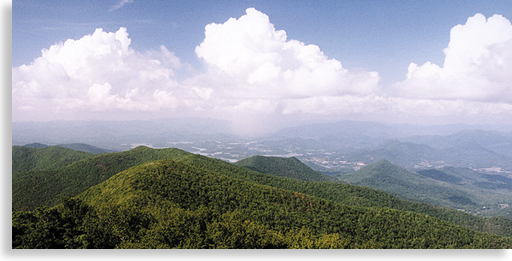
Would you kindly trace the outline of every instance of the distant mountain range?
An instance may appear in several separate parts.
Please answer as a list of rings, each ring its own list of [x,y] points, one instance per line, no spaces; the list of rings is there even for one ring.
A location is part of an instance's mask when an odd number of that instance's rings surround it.
[[[397,125],[368,122],[347,122],[308,125],[285,129],[276,135],[285,138],[313,139],[322,145],[317,146],[328,149],[339,155],[340,160],[369,163],[374,163],[384,159],[403,167],[410,168],[422,168],[451,166],[466,167],[474,169],[485,168],[500,168],[512,174],[512,133],[509,125],[497,127],[501,132],[492,129],[488,126],[451,125],[439,126]]]
[[[492,131],[464,131],[448,136],[419,136],[406,138],[401,141],[395,140],[384,143],[374,148],[361,150],[346,155],[346,159],[350,161],[360,161],[366,163],[373,163],[383,159],[387,160],[393,163],[407,168],[418,169],[448,166],[465,167],[475,169],[493,168],[507,171],[512,174],[512,138],[503,135]]]
[[[512,125],[493,126],[456,124],[448,125],[426,125],[398,124],[358,121],[343,121],[331,123],[314,124],[285,128],[273,135],[274,138],[290,138],[313,139],[317,141],[322,142],[324,146],[329,146],[333,149],[348,151],[371,148],[378,146],[388,141],[393,140],[408,141],[421,144],[430,144],[429,138],[451,136],[456,137],[461,133],[470,133],[477,132],[493,133],[510,138],[512,138]],[[454,141],[448,138],[447,142]]]
[[[387,124],[372,122],[346,121],[331,123],[314,124],[285,128],[275,133],[256,138],[240,137],[232,135],[226,122],[208,119],[189,118],[118,122],[90,122],[78,121],[39,123],[13,123],[12,132],[13,145],[19,146],[31,143],[40,143],[52,145],[80,143],[108,149],[110,152],[128,150],[141,145],[156,148],[165,148],[174,147],[207,156],[235,162],[255,155],[289,157],[293,156],[310,166],[328,167],[332,172],[349,171],[360,168],[361,164],[369,164],[384,159],[402,167],[418,170],[451,166],[502,172],[512,174],[512,125],[492,126],[459,124],[440,126],[429,126],[398,124]],[[93,151],[88,148],[83,151]]]
[[[53,145],[62,144],[79,143],[90,144],[97,147],[105,148],[111,150],[120,151],[133,148],[135,144],[152,144],[156,147],[161,147],[168,146],[167,141],[178,141],[192,137],[196,137],[196,139],[201,139],[208,135],[225,134],[229,133],[229,125],[224,121],[209,119],[187,118],[176,118],[172,119],[160,119],[140,121],[62,121],[40,122],[12,122],[12,139],[13,145],[22,145],[32,143],[40,143]]]
[[[433,204],[439,206],[463,210],[467,212],[487,217],[502,216],[512,219],[511,209],[512,203],[512,185],[512,178],[502,175],[494,175],[481,173],[465,168],[448,167],[440,169],[427,169],[414,172],[393,164],[386,160],[381,160],[376,163],[365,166],[356,171],[341,173],[333,176],[339,179],[334,181],[363,186],[387,192],[403,199]],[[333,178],[312,169],[295,158],[287,158],[254,156],[235,163],[236,165],[248,168],[262,173],[285,177],[289,177],[307,181],[328,181],[333,182]]]

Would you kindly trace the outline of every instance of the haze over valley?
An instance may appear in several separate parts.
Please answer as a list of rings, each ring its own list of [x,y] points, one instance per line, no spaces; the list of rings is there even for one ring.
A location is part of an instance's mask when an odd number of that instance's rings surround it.
[[[511,125],[491,126],[454,125],[434,126],[385,124],[381,123],[349,121],[306,125],[286,128],[274,133],[255,137],[246,137],[234,135],[226,122],[212,119],[186,118],[139,121],[108,122],[102,121],[67,121],[44,123],[39,122],[23,123],[13,123],[13,145],[25,145],[31,143],[41,143],[49,145],[72,143],[84,143],[111,150],[122,151],[142,145],[154,148],[164,148],[175,147],[194,153],[226,160],[232,162],[255,155],[290,157],[295,157],[325,168],[355,168],[384,159],[407,168],[437,168],[447,166],[463,167],[508,173],[512,170],[512,166],[509,160],[512,156],[512,129]]]

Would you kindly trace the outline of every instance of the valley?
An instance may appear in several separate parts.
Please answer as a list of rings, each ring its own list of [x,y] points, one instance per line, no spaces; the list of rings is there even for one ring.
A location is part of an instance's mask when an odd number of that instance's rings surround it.
[[[344,121],[332,123],[321,123],[284,128],[276,132],[263,134],[257,137],[242,137],[231,134],[227,123],[219,120],[192,118],[177,118],[140,121],[84,121],[13,123],[12,132],[12,144],[20,146],[32,143],[41,143],[47,145],[72,144],[76,143],[89,144],[111,152],[129,150],[141,145],[153,148],[179,148],[190,152],[233,162],[256,155],[290,157],[295,157],[308,164],[336,172],[357,170],[363,166],[384,159],[410,170],[449,167],[463,167],[491,174],[512,175],[512,129],[510,125],[495,126],[458,124],[433,126],[394,124],[386,124],[373,122]]]
[[[401,166],[415,170],[443,168],[452,166],[469,168],[475,171],[491,174],[496,173],[507,176],[512,178],[512,163],[506,162],[510,157],[503,156],[499,159],[488,163],[479,163],[477,158],[473,161],[462,162],[455,156],[456,152],[447,153],[433,150],[429,155],[423,156],[412,149],[407,148],[403,149],[390,148],[369,150],[354,150],[349,152],[332,149],[327,149],[321,144],[312,144],[316,141],[297,139],[271,140],[248,140],[243,142],[211,140],[201,141],[187,141],[166,142],[166,146],[156,146],[146,143],[131,144],[131,148],[142,145],[154,148],[163,148],[174,147],[205,156],[217,158],[231,162],[235,162],[255,155],[282,157],[296,157],[314,168],[328,172],[342,172],[355,171],[366,165],[385,159]],[[443,156],[453,158],[452,160],[443,160]],[[411,144],[403,144],[407,146]]]

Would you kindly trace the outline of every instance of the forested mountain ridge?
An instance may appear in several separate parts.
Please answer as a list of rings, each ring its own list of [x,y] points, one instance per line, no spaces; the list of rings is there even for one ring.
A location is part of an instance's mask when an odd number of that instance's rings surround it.
[[[138,147],[132,150],[123,152],[98,155],[92,158],[83,160],[61,169],[50,172],[24,172],[21,179],[13,179],[13,209],[33,209],[39,206],[52,206],[58,203],[62,196],[75,196],[93,186],[130,167],[161,159],[170,159],[188,164],[210,172],[219,173],[250,182],[298,192],[319,197],[343,204],[366,207],[389,208],[422,213],[473,229],[505,236],[512,236],[512,220],[501,218],[482,218],[451,209],[435,207],[431,205],[401,200],[387,193],[364,187],[328,182],[307,182],[299,180],[268,175],[237,166],[220,160],[193,154],[177,149],[153,149],[145,147]]]
[[[34,170],[17,173],[13,175],[12,188],[12,206],[15,211],[23,209],[27,210],[31,210],[41,206],[53,206],[59,203],[61,197],[66,196],[68,197],[75,196],[89,188],[106,180],[116,174],[131,167],[156,160],[161,159],[172,158],[172,154],[186,155],[187,153],[183,151],[171,149],[163,150],[155,150],[144,147],[139,147],[129,151],[114,153],[108,153],[96,155],[92,154],[84,154],[90,156],[80,160],[76,161],[61,168],[45,170]],[[54,148],[59,151],[66,150],[71,150],[58,147]],[[80,155],[86,152],[76,152]],[[15,168],[13,160],[13,170]]]
[[[95,156],[90,153],[79,151],[58,146],[33,147],[19,146],[12,146],[12,173],[14,174],[27,171],[52,170],[61,168],[80,160]]]
[[[457,209],[462,209],[467,212],[486,217],[500,216],[512,218],[511,211],[512,200],[510,196],[512,192],[512,179],[502,175],[485,174],[466,168],[460,168],[448,167],[436,169],[426,169],[413,172],[395,165],[385,160],[382,160],[376,163],[365,166],[357,171],[337,174],[337,178],[344,182],[367,187],[387,192],[403,199],[429,203],[439,206]]]
[[[235,165],[243,167],[266,174],[297,179],[305,181],[320,181],[339,182],[339,180],[315,171],[294,157],[289,158],[257,156],[253,156],[236,162]]]
[[[370,165],[357,172],[351,173],[357,179],[349,180],[364,187],[342,184],[334,184],[330,182],[316,182],[308,183],[297,181],[291,181],[277,185],[270,183],[271,185],[331,200],[349,205],[372,207],[385,207],[427,214],[466,227],[505,236],[512,236],[512,220],[501,216],[488,218],[482,218],[450,208],[445,208],[434,207],[429,204],[415,203],[422,199],[427,202],[436,202],[429,199],[436,199],[441,196],[465,195],[465,192],[445,186],[440,186],[436,180],[430,180],[420,175],[390,163],[386,159],[377,163]],[[234,164],[258,170],[260,172],[280,176],[277,170],[290,167],[285,165],[294,162],[294,158],[284,158],[255,156]],[[309,173],[313,171],[307,166],[303,164],[298,165],[294,164],[301,172]],[[402,200],[394,197],[387,193],[390,193],[405,199],[409,198],[414,201]],[[276,167],[275,161],[280,162],[283,166]],[[432,191],[440,193],[433,196]],[[367,180],[361,183],[356,180]],[[379,188],[374,191],[370,188]],[[418,183],[422,178],[424,182]],[[342,178],[343,183],[347,181]],[[401,193],[392,193],[396,191]]]
[[[78,198],[64,200],[62,204],[52,208],[40,208],[35,211],[13,213],[13,248],[512,248],[512,239],[474,231],[422,214],[385,208],[369,208],[350,206],[297,192],[254,183],[195,166],[190,163],[200,162],[200,158],[190,157],[185,161],[161,160],[136,166],[122,172],[80,194]],[[301,183],[312,184],[318,183],[286,179]],[[284,179],[261,174],[276,179]]]
[[[470,201],[469,196],[466,192],[461,191],[437,180],[432,179],[393,164],[386,160],[380,160],[382,161],[362,167],[361,169],[350,173],[345,173],[338,176],[338,178],[351,184],[359,185],[385,191],[399,197],[404,199],[430,203],[437,205],[441,205],[455,207],[449,204],[448,198],[456,196],[466,198]],[[427,195],[434,194],[439,195],[441,199],[434,199]]]

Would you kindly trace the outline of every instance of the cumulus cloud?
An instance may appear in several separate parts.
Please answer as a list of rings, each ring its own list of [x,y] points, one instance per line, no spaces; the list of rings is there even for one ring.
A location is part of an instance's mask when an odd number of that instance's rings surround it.
[[[215,104],[212,109],[233,116],[234,125],[245,125],[253,132],[259,132],[262,124],[271,129],[268,122],[279,124],[279,120],[270,120],[271,117],[279,119],[281,115],[300,114],[304,113],[311,114],[322,113],[333,98],[341,102],[349,102],[379,92],[379,76],[377,72],[370,72],[363,70],[351,71],[343,67],[340,61],[328,58],[317,45],[307,45],[297,40],[288,40],[285,30],[276,30],[267,15],[250,7],[239,19],[232,18],[221,24],[212,23],[205,27],[205,37],[202,43],[196,47],[196,54],[204,62],[207,72],[203,76],[209,81],[197,80],[192,84],[200,97],[205,92],[209,101]],[[266,118],[265,125],[246,118],[256,119]],[[310,100],[315,100],[316,106],[310,106]],[[348,108],[342,106],[336,108]]]
[[[131,40],[128,36],[126,28],[121,28],[116,32],[105,33],[102,29],[97,29],[94,33],[77,40],[70,40],[53,45],[48,49],[42,50],[42,55],[29,65],[23,65],[12,70],[12,87],[13,115],[17,110],[32,111],[31,117],[53,108],[56,112],[60,111],[61,115],[72,110],[95,111],[126,110],[126,111],[143,110],[154,111],[167,108],[175,108],[178,99],[172,96],[182,90],[178,82],[174,80],[175,68],[180,68],[181,64],[178,58],[163,46],[159,51],[153,51],[146,53],[140,53],[130,48]],[[182,93],[181,98],[186,97],[186,93]]]
[[[328,58],[318,46],[287,38],[286,31],[275,29],[268,16],[250,7],[239,19],[232,18],[221,24],[212,23],[205,27],[205,39],[195,48],[196,55],[204,62],[205,72],[184,77],[179,74],[185,66],[175,54],[162,45],[160,49],[143,52],[134,50],[126,28],[121,28],[116,32],[106,32],[100,29],[77,40],[69,40],[51,46],[30,64],[12,68],[12,99],[13,121],[71,119],[78,115],[91,120],[100,116],[104,119],[114,119],[112,115],[133,115],[142,112],[155,117],[194,116],[218,118],[232,121],[234,130],[239,134],[253,134],[275,130],[287,122],[310,118],[378,120],[400,118],[415,121],[429,117],[449,119],[468,117],[483,119],[509,119],[512,115],[512,25],[504,17],[496,15],[488,19],[478,14],[468,19],[467,24],[453,27],[449,44],[445,51],[446,57],[443,67],[428,62],[421,66],[411,63],[406,81],[395,84],[392,94],[380,89],[378,72],[345,69],[340,61]]]
[[[439,99],[476,101],[485,102],[501,102],[512,103],[512,26],[509,20],[500,15],[495,15],[487,19],[481,13],[467,19],[466,24],[453,27],[450,33],[450,40],[448,47],[444,49],[445,59],[443,67],[428,62],[421,66],[411,63],[408,69],[407,80],[394,85],[399,96],[418,99]]]
[[[319,96],[366,95],[377,91],[379,78],[377,72],[352,72],[345,69],[339,61],[326,57],[317,45],[308,45],[296,40],[287,40],[286,32],[282,30],[276,30],[270,22],[269,17],[253,8],[249,8],[243,16],[238,19],[232,18],[222,24],[211,23],[205,27],[205,39],[196,49],[197,56],[203,59],[211,73],[216,72],[218,77],[227,78],[231,85],[223,85],[214,90],[224,96],[228,95],[234,98],[251,99],[270,99],[303,98]]]
[[[314,109],[324,110],[321,105],[312,108],[306,100],[314,99],[318,103],[327,102],[329,97],[343,97],[347,100],[372,94],[378,90],[379,75],[375,72],[360,71],[349,71],[337,60],[326,57],[318,46],[305,44],[296,40],[288,40],[285,31],[275,29],[268,16],[250,7],[240,19],[232,18],[222,24],[211,23],[205,27],[205,39],[196,49],[197,56],[204,61],[206,72],[178,81],[175,73],[184,66],[178,57],[164,46],[157,50],[153,50],[142,53],[132,49],[126,28],[121,28],[116,32],[105,32],[100,29],[77,40],[67,40],[42,51],[42,55],[31,64],[13,68],[13,116],[30,110],[42,113],[41,108],[53,108],[54,112],[87,111],[147,111],[160,112],[162,116],[174,116],[173,111],[189,112],[213,117],[240,118],[241,113],[266,115],[287,113],[291,111],[315,113]]]
[[[285,30],[276,30],[267,15],[250,7],[239,19],[232,18],[221,24],[212,23],[205,27],[205,37],[202,43],[196,47],[196,54],[204,63],[207,73],[189,82],[198,95],[209,101],[201,105],[209,111],[215,111],[222,115],[230,115],[235,131],[241,134],[251,134],[274,130],[282,126],[285,117],[294,118],[307,114],[317,115],[329,110],[339,115],[348,112],[344,109],[353,110],[347,104],[354,104],[362,98],[380,91],[378,83],[380,78],[377,72],[370,72],[363,70],[352,71],[343,67],[340,61],[328,58],[317,45],[303,43],[297,40],[288,39]],[[334,100],[341,103],[335,106],[338,110],[329,109]]]

